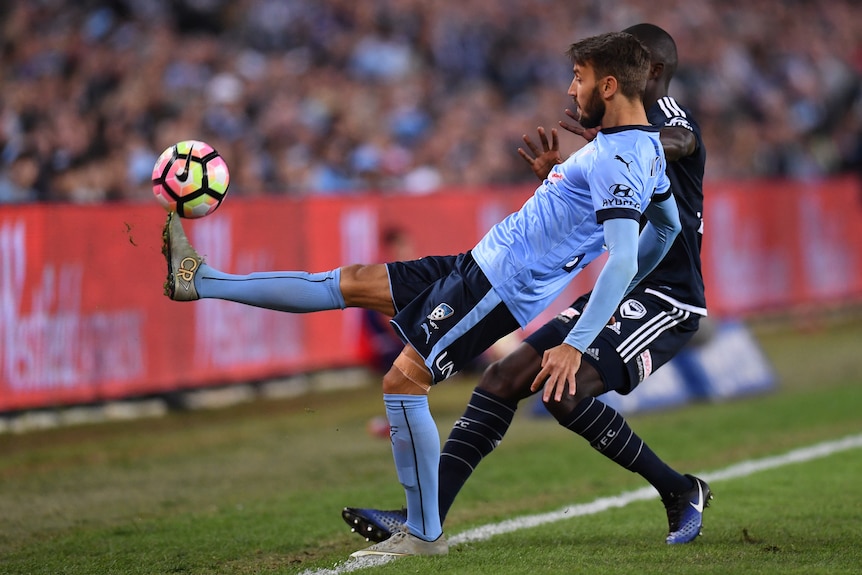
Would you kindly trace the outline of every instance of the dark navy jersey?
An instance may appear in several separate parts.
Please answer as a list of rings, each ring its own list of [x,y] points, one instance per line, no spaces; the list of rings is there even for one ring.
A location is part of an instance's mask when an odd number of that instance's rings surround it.
[[[667,96],[660,99],[647,112],[649,122],[657,127],[678,127],[690,130],[696,137],[696,150],[689,156],[668,162],[666,171],[671,184],[671,189],[677,201],[682,229],[665,257],[652,272],[641,281],[638,289],[649,289],[678,307],[706,316],[706,304],[700,257],[703,229],[703,180],[706,156],[700,129],[688,109],[682,107],[672,98]]]

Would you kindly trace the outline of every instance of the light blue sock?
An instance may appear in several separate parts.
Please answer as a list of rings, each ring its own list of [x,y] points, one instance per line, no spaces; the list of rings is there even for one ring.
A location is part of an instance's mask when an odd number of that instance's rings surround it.
[[[440,454],[440,441],[438,429],[432,417],[426,395],[384,394],[384,401],[389,421],[393,455],[399,480],[405,490],[408,512],[407,526],[411,534],[429,541],[435,541],[442,533],[438,502],[438,470]]]
[[[296,313],[302,313],[346,308],[340,289],[340,269],[319,273],[289,271],[277,272],[258,272],[246,275],[234,275],[221,272],[203,263],[194,278],[195,288],[201,298],[214,298],[232,301],[263,308]]]

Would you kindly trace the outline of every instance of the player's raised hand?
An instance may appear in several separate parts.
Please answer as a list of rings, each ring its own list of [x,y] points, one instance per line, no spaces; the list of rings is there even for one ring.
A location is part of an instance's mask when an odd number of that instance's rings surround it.
[[[565,109],[565,114],[572,120],[571,122],[563,121],[559,122],[560,126],[569,131],[584,138],[588,142],[593,140],[601,129],[601,127],[591,128],[587,129],[582,126],[577,119],[577,115],[569,109]]]
[[[567,388],[570,395],[574,395],[576,391],[576,374],[581,364],[582,354],[578,349],[564,343],[544,351],[541,370],[534,380],[531,386],[531,391],[536,392],[544,383],[543,401],[548,402],[553,395],[554,400],[559,402]]]
[[[518,148],[518,153],[527,163],[535,174],[540,180],[544,180],[548,175],[553,166],[562,162],[563,160],[559,152],[559,143],[556,129],[551,129],[551,139],[550,144],[544,127],[538,127],[537,129],[541,147],[537,146],[527,135],[523,135],[523,140],[530,151],[528,154],[523,148]]]

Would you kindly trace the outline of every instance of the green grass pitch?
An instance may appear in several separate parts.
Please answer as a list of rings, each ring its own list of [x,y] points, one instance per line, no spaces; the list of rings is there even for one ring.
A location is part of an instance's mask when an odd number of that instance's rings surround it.
[[[366,422],[383,411],[378,385],[354,390],[311,394],[287,400],[258,401],[220,410],[173,413],[161,418],[77,426],[28,433],[0,435],[0,574],[285,574],[342,572],[349,553],[367,544],[347,529],[339,515],[343,505],[397,507],[403,502],[387,442],[365,433]],[[617,508],[454,546],[447,557],[401,559],[357,572],[461,574],[681,573],[859,573],[862,560],[862,448],[711,483],[716,497],[705,517],[704,536],[688,546],[665,546],[666,519],[658,496]],[[668,462],[683,472],[709,472],[862,433],[862,320],[778,329],[756,326],[758,338],[780,375],[779,390],[765,395],[631,416],[630,424]],[[478,469],[453,508],[446,528],[450,537],[472,528],[526,515],[548,512],[643,488],[640,478],[618,468],[549,419],[534,419],[523,408],[503,444]],[[431,391],[431,405],[444,439],[476,381],[460,376]]]

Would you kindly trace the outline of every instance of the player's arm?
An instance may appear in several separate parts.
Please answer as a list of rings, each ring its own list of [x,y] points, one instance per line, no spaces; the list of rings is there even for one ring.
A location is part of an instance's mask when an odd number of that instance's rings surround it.
[[[686,128],[677,126],[665,126],[660,131],[660,139],[667,162],[675,161],[691,155],[696,151],[697,141],[695,134],[690,130]]]
[[[677,204],[673,194],[667,192],[666,197],[653,200],[644,212],[647,222],[640,234],[638,242],[637,263],[638,267],[635,275],[625,293],[627,294],[647,275],[654,269],[667,253],[676,237],[681,231],[681,226]]]
[[[639,224],[637,220],[629,218],[614,218],[605,221],[603,225],[605,240],[608,250],[608,258],[597,279],[590,302],[562,344],[544,352],[541,370],[534,380],[531,389],[536,392],[544,383],[544,400],[549,401],[552,395],[558,402],[567,387],[569,393],[574,394],[576,390],[575,374],[580,366],[582,354],[611,317],[637,271]]]
[[[635,286],[654,269],[667,253],[676,237],[681,231],[681,224],[678,213],[678,208],[675,198],[671,195],[667,200],[651,202],[646,211],[647,223],[642,230],[638,240],[638,271],[630,283],[624,295],[628,295]],[[579,312],[583,312],[587,301],[592,297],[594,289],[578,298],[571,306]]]
[[[606,245],[608,249],[608,257],[597,279],[589,302],[575,326],[565,338],[564,343],[584,352],[613,314],[638,270],[639,225],[637,220],[625,218],[616,218],[605,221],[603,225]]]

